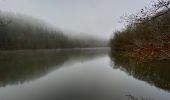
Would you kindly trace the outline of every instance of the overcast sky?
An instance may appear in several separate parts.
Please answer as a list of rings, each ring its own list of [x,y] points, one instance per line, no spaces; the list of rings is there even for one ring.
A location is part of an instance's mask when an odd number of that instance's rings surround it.
[[[120,16],[126,13],[133,13],[138,11],[142,8],[148,4],[149,0],[0,0],[0,9],[4,11],[8,11],[13,12],[29,15],[43,20],[59,28],[64,29],[70,30],[74,32],[82,32],[99,36],[107,38],[109,38],[113,32],[114,31],[119,29],[124,25],[121,25],[123,24],[118,22]]]

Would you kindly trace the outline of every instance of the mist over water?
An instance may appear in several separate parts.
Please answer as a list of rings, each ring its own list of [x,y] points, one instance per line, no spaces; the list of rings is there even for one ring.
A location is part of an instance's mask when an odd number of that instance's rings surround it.
[[[161,80],[165,80],[157,83],[148,81],[153,79],[152,74],[144,75],[138,77],[135,75],[141,75],[139,71],[133,70],[134,72],[125,71],[121,69],[123,68],[127,68],[123,65],[119,65],[123,67],[122,68],[116,67],[118,61],[114,62],[111,60],[109,50],[107,49],[88,49],[84,50],[78,49],[76,50],[64,50],[59,51],[53,50],[29,51],[22,51],[4,52],[6,51],[0,53],[0,63],[2,67],[0,69],[0,99],[5,100],[50,100],[54,100],[58,99],[63,100],[109,100],[128,100],[129,97],[139,98],[150,98],[154,100],[166,100],[170,97],[168,87],[164,88],[159,86],[158,84],[165,84],[162,82],[168,81],[168,77],[166,78],[161,77],[163,72],[160,70],[154,75],[160,76]],[[145,70],[141,70],[144,74],[146,70]],[[128,73],[137,73],[135,74],[126,74]],[[145,80],[145,77],[150,79]],[[155,84],[157,85],[150,85]]]
[[[170,35],[164,35],[169,33],[169,22],[166,20],[170,18],[169,16],[159,16],[161,13],[155,13],[154,9],[158,10],[163,7],[170,11],[168,8],[170,4],[169,0],[165,2],[164,1],[152,2],[145,0],[131,0],[129,1],[121,0],[43,0],[0,0],[0,100],[169,100],[170,98],[170,64],[169,60],[170,42]],[[154,21],[150,21],[150,20],[158,14],[159,18]],[[121,23],[119,22],[125,19],[125,23]],[[154,60],[152,57],[159,58]],[[143,6],[145,9],[140,10]],[[135,15],[136,11],[140,11]],[[143,23],[135,23],[139,21]],[[157,34],[161,34],[157,38]],[[149,18],[149,23],[147,23]],[[115,31],[120,29],[120,31]]]

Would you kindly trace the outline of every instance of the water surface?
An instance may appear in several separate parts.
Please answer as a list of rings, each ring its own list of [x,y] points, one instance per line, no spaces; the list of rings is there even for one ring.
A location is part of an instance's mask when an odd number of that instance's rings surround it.
[[[170,100],[169,86],[170,78],[170,68],[168,68],[169,64],[166,62],[150,64],[135,64],[125,60],[117,58],[110,57],[109,50],[105,49],[88,49],[82,50],[76,49],[78,50],[51,50],[29,51],[6,51],[0,52],[0,100],[136,100],[140,100],[144,99],[151,100]]]

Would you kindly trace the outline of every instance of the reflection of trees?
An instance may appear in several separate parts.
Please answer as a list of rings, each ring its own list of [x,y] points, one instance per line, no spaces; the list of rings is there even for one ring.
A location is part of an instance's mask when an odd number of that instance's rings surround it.
[[[128,98],[128,100],[153,100],[155,99],[147,98],[149,99],[145,98],[141,97],[142,98],[138,98],[132,95],[126,95]]]
[[[168,60],[162,61],[145,62],[143,63],[137,63],[127,58],[120,56],[122,55],[112,54],[112,60],[114,64],[113,66],[114,68],[118,68],[124,71],[128,74],[131,75],[136,78],[140,80],[146,81],[147,83],[151,83],[150,84],[160,88],[163,89],[170,91],[170,69],[169,65],[170,67],[170,62]]]
[[[45,75],[51,71],[56,69],[57,68],[62,67],[63,64],[68,62],[69,60],[70,62],[69,64],[76,62],[77,60],[78,59],[82,61],[84,61],[95,58],[96,57],[105,54],[105,51],[101,50],[84,50],[86,51],[78,50],[66,50],[62,51],[50,50],[44,50],[42,51],[13,51],[7,52],[9,51],[0,52],[0,86],[5,86],[9,84],[14,84],[23,83],[23,82],[32,80],[40,77],[44,75]]]

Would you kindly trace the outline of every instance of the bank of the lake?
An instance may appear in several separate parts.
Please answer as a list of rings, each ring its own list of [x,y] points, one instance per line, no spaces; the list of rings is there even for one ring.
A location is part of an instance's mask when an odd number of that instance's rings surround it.
[[[157,60],[161,61],[162,60],[169,60],[170,58],[170,11],[168,11],[168,12],[160,16],[156,15],[144,18],[139,22],[135,21],[137,22],[130,23],[122,30],[115,32],[114,35],[110,41],[110,45],[113,53],[117,53],[123,56],[129,57],[129,59],[132,59],[144,62],[152,61]],[[156,19],[155,16],[158,16]],[[164,11],[161,12],[164,13]]]

